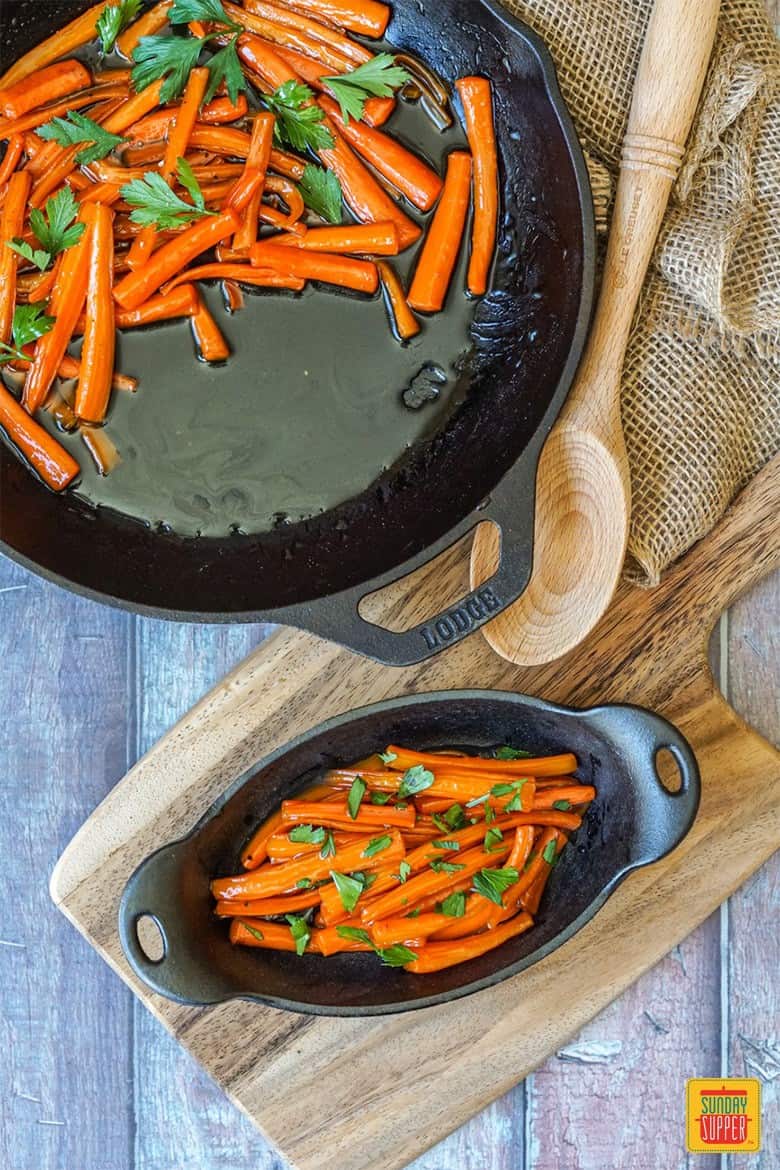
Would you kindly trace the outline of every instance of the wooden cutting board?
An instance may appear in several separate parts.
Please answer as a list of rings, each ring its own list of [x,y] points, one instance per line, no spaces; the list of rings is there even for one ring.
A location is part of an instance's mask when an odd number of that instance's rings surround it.
[[[299,1170],[389,1170],[405,1165],[531,1071],[695,927],[769,856],[780,842],[780,758],[717,694],[705,658],[708,636],[720,613],[780,560],[780,456],[745,491],[721,525],[685,558],[653,593],[623,587],[609,612],[584,646],[550,667],[520,669],[495,656],[482,638],[476,636],[420,667],[393,669],[370,662],[306,634],[283,629],[250,656],[143,758],[100,806],[70,845],[53,874],[50,891],[59,908]],[[456,1003],[407,1015],[365,1020],[312,1019],[240,1002],[206,1010],[184,1009],[147,992],[132,976],[121,954],[116,927],[118,901],[129,874],[152,850],[188,832],[220,793],[257,758],[330,715],[390,696],[449,687],[512,689],[584,706],[602,700],[635,702],[656,708],[679,725],[698,753],[703,777],[703,802],[692,834],[668,860],[632,876],[596,918],[573,940],[536,967],[497,987]],[[468,561],[452,552],[415,590],[415,618],[464,584]]]

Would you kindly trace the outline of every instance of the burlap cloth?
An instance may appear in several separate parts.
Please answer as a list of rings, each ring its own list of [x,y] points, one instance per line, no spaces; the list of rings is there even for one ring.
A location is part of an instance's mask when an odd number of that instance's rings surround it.
[[[724,0],[715,52],[683,166],[657,246],[630,341],[623,377],[622,404],[633,482],[634,499],[627,571],[633,581],[655,585],[665,568],[712,528],[737,493],[780,448],[780,50],[761,0]],[[652,0],[505,0],[508,7],[544,38],[556,62],[560,84],[588,158],[600,226],[605,229],[643,39]]]

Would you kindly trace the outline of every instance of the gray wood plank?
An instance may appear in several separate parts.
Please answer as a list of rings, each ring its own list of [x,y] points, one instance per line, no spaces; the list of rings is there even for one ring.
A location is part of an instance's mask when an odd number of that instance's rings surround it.
[[[459,1130],[412,1164],[409,1170],[521,1170],[524,1165],[524,1110],[525,1086],[521,1083],[511,1092],[491,1105]]]
[[[130,1058],[131,995],[48,901],[48,874],[73,833],[126,769],[126,679],[129,621],[127,616],[78,599],[0,558],[0,797],[3,813],[0,823],[0,1165],[6,1170],[129,1170],[133,1129]]]
[[[280,1163],[251,1123],[241,1115],[212,1081],[141,1006],[136,1004],[133,1026],[135,1130],[134,1157],[127,1170],[181,1170],[184,1166],[199,1170],[276,1170]],[[269,627],[204,627],[171,624],[136,618],[136,652],[134,688],[136,699],[136,756],[143,753],[210,688],[260,641]]]

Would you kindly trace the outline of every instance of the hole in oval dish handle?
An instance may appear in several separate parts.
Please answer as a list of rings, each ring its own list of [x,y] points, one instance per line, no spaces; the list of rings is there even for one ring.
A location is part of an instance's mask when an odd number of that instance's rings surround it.
[[[164,929],[158,918],[154,915],[149,913],[141,913],[135,917],[134,932],[138,947],[145,961],[153,965],[158,965],[164,961],[167,956],[168,944]]]
[[[670,747],[663,746],[657,749],[654,756],[655,769],[661,784],[670,795],[677,795],[683,787],[683,776],[678,754]]]

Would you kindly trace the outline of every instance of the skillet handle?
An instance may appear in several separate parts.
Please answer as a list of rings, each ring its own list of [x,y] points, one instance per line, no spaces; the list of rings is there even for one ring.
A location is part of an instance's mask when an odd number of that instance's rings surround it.
[[[375,660],[391,666],[407,666],[420,663],[463,640],[480,629],[514,603],[524,591],[530,577],[533,560],[534,501],[532,493],[527,499],[505,504],[497,498],[482,512],[471,518],[471,524],[456,534],[448,544],[434,550],[428,564],[484,521],[493,521],[501,531],[501,551],[498,569],[491,578],[431,618],[406,631],[393,631],[362,618],[359,609],[365,587],[336,594],[313,605],[277,611],[273,620],[303,628]],[[403,579],[407,574],[403,569],[372,585],[372,592]],[[413,599],[406,602],[413,608]]]

